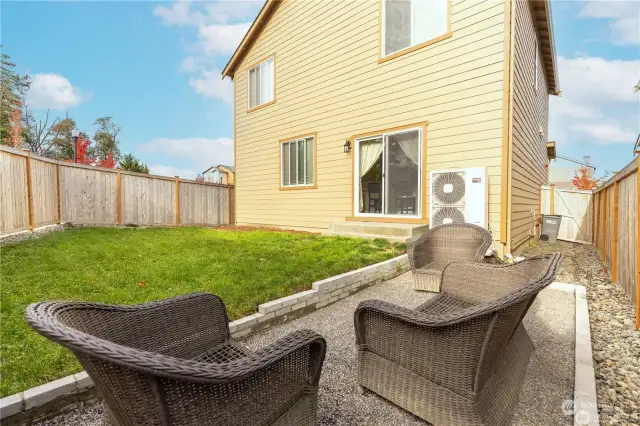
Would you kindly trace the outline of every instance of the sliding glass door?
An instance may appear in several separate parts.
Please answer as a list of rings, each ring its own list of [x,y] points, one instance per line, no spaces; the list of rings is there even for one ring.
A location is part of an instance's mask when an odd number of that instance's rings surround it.
[[[355,144],[354,210],[358,216],[420,217],[422,193],[420,184],[423,171],[421,162],[422,154],[422,129],[417,128],[396,132],[384,133],[370,137],[355,140]]]

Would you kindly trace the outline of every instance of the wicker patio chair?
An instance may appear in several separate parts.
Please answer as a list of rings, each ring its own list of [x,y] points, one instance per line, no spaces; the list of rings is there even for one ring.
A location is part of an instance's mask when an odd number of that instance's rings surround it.
[[[557,253],[529,259],[509,266],[465,262],[448,264],[443,273],[443,291],[412,311],[386,302],[373,300],[360,303],[354,315],[358,356],[358,375],[359,391],[363,394],[366,388],[435,425],[496,426],[509,424],[524,380],[533,345],[522,323],[523,318],[539,291],[552,282],[562,258],[562,254]]]
[[[461,261],[482,262],[487,251],[491,244],[492,240],[490,232],[483,228],[476,225],[465,223],[456,223],[437,226],[431,229],[426,233],[408,244],[408,255],[413,277],[412,289],[436,292],[440,292],[441,276],[442,271],[450,262]]]
[[[105,420],[107,424],[127,426],[176,425],[192,426],[205,425],[316,425],[318,383],[326,349],[325,339],[311,330],[299,330],[255,352],[251,352],[230,339],[227,311],[224,304],[215,294],[195,293],[166,300],[131,306],[121,306],[80,302],[40,302],[28,307],[25,314],[28,322],[39,333],[71,350],[89,374],[106,405]]]

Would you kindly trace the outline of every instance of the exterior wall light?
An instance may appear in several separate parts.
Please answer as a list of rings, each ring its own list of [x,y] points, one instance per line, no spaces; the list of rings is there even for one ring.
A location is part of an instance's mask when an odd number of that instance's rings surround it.
[[[346,140],[346,141],[343,147],[344,149],[344,153],[349,153],[351,150],[351,144],[350,140]]]

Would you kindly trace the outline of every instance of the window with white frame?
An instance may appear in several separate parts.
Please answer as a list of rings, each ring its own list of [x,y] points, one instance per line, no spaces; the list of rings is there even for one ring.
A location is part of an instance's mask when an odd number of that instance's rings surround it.
[[[274,90],[275,84],[274,75],[274,58],[272,57],[251,68],[248,72],[248,108],[250,109],[264,104],[274,100]]]
[[[314,145],[315,141],[313,136],[308,136],[281,143],[281,187],[301,187],[314,185],[315,171],[315,154]]]
[[[383,20],[383,56],[387,56],[402,50],[430,40],[448,33],[448,0],[383,0],[382,6]]]

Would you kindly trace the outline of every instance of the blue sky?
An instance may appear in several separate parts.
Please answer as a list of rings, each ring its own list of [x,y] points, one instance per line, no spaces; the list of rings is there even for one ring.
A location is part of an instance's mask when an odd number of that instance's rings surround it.
[[[220,79],[220,72],[262,5],[261,1],[185,2],[117,1],[2,1],[0,36],[4,49],[17,64],[20,72],[29,73],[34,81],[27,99],[41,118],[48,108],[50,119],[69,113],[77,122],[80,129],[92,134],[94,118],[109,115],[122,127],[122,151],[133,153],[149,164],[153,173],[193,177],[210,165],[233,162],[232,85]],[[640,1],[623,2],[613,1],[552,1],[560,86],[563,96],[551,98],[550,139],[558,142],[558,153],[577,159],[589,154],[599,173],[607,169],[618,170],[632,159],[631,149],[640,129],[640,93],[633,94],[632,88],[640,79]],[[553,166],[564,167],[572,164],[559,161]]]

